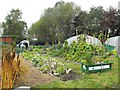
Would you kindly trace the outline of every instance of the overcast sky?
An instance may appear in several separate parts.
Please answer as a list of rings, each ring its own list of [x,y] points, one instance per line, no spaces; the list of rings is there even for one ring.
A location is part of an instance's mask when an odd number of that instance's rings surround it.
[[[4,21],[4,20],[7,15],[8,14],[9,14],[12,9],[18,9],[16,8],[20,9],[23,14],[22,16],[23,20],[25,20],[27,23],[28,27],[30,27],[30,25],[38,20],[39,20],[41,14],[43,13],[44,9],[47,9],[48,7],[52,7],[54,6],[56,2],[60,1],[62,0],[0,0],[0,23]],[[96,7],[101,5],[105,9],[109,8],[111,6],[115,8],[118,8],[118,3],[120,0],[64,0],[62,1],[69,2],[74,2],[75,4],[80,6],[82,10],[84,10],[89,11],[90,7],[94,6]]]

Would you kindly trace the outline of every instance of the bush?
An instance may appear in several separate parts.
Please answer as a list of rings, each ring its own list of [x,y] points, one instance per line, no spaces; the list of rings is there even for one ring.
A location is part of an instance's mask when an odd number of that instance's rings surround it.
[[[99,56],[102,60],[103,57],[104,59],[108,57],[110,54],[109,52],[106,52],[106,50],[104,46],[95,46],[91,44],[86,43],[84,39],[84,38],[79,37],[79,41],[78,43],[74,42],[72,44],[68,45],[67,41],[64,42],[62,46],[58,45],[57,46],[53,46],[50,51],[49,55],[63,57],[67,60],[69,60],[77,62],[82,62],[83,60],[85,61],[86,59],[86,64],[93,64],[95,61],[91,59],[95,56]]]

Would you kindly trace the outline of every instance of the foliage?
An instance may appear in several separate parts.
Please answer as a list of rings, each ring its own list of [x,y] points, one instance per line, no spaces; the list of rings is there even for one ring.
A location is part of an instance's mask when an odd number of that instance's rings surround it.
[[[102,35],[101,42],[104,43],[107,38],[110,37],[116,36],[120,35],[119,29],[119,25],[120,23],[118,19],[120,19],[119,11],[120,13],[120,11],[112,7],[110,7],[107,11],[103,9],[104,8],[100,6],[98,7],[92,7],[89,12],[81,11],[75,16],[73,24],[74,28],[75,29],[79,32],[75,34],[77,35],[78,34],[84,33],[85,34],[91,35],[95,35],[95,37],[99,37],[99,36],[102,31]]]
[[[69,48],[65,47],[67,48],[62,48],[63,46],[63,44],[59,44],[57,45],[52,45],[52,46],[49,51],[48,54],[49,55],[54,56],[52,57],[59,56],[63,56],[65,54],[61,53],[65,51]],[[67,43],[67,42],[66,41],[66,43]]]
[[[69,37],[80,34],[86,34],[97,37],[97,39],[102,32],[101,38],[101,42],[104,43],[106,39],[113,36],[117,36],[120,34],[119,29],[120,24],[119,19],[120,18],[119,11],[111,6],[108,10],[104,10],[102,6],[96,7],[92,7],[89,12],[84,11],[80,10],[78,6],[74,5],[74,3],[66,3],[62,1],[57,3],[56,4],[53,8],[50,8],[46,9],[44,13],[38,21],[31,26],[30,31],[30,35],[35,34],[40,39],[37,41],[43,42],[47,41],[48,42],[51,44],[58,42],[62,42],[68,38]],[[75,10],[74,8],[75,6]],[[38,33],[39,32],[41,33]]]
[[[99,34],[102,32],[102,38],[101,42],[104,43],[107,38],[120,35],[120,30],[119,32],[120,26],[120,14],[119,16],[120,11],[112,7],[111,6],[108,10],[104,10],[102,6],[96,7],[92,7],[89,12],[84,11],[80,9],[80,7],[71,2],[67,2],[59,1],[61,2],[57,2],[54,7],[45,9],[43,14],[42,14],[40,18],[37,22],[33,23],[29,30],[29,39],[31,39],[34,35],[39,39],[33,43],[39,42],[39,44],[45,44],[43,43],[48,42],[51,44],[61,42],[63,42],[69,37],[83,33],[90,35],[93,35],[98,38]],[[10,13],[11,14],[8,14],[5,20],[7,20],[6,21],[2,23],[2,28],[4,31],[4,35],[11,35],[14,40],[18,42],[26,37],[27,32],[27,27],[26,22],[22,20],[22,14],[19,9],[14,10],[13,8]]]
[[[51,74],[56,73],[60,75],[64,73],[67,68],[71,68],[73,70],[77,73],[80,71],[78,71],[80,67],[79,63],[77,66],[75,63],[71,62],[66,62],[65,64],[64,59],[61,59],[56,57],[52,57],[48,55],[47,56],[45,55],[44,57],[43,53],[37,52],[39,51],[43,52],[43,50],[40,50],[44,48],[40,48],[34,47],[32,52],[30,51],[25,51],[20,54],[24,57],[22,58],[24,58],[28,60],[31,60],[34,66],[40,68],[38,69],[44,73],[53,73]]]
[[[106,51],[105,47],[103,46],[95,46],[91,44],[89,44],[86,42],[85,41],[83,37],[82,39],[81,35],[79,38],[78,36],[79,41],[78,43],[74,42],[72,44],[68,45],[66,41],[63,45],[63,47],[58,48],[54,49],[56,48],[51,48],[49,55],[63,57],[67,60],[70,60],[76,62],[83,62],[87,64],[94,64],[96,61],[92,58],[96,56],[97,56],[101,58],[102,59],[104,59],[108,57],[109,55],[110,57],[110,53]]]
[[[104,72],[91,74],[81,73],[80,76],[82,78],[75,80],[70,80],[65,82],[58,79],[54,81],[47,84],[40,84],[32,88],[53,88],[51,89],[56,88],[54,89],[58,88],[62,88],[60,89],[67,88],[71,88],[69,89],[74,88],[87,88],[85,89],[90,88],[101,88],[106,90],[108,88],[113,88],[117,89],[118,87],[118,74],[119,76],[118,71],[118,59],[117,59],[113,57],[110,57],[112,58],[108,58],[114,62],[114,64],[112,66],[112,70],[108,72]]]
[[[43,14],[39,20],[31,26],[29,31],[30,35],[36,34],[34,35],[38,36],[39,42],[45,42],[54,43],[58,43],[58,41],[62,42],[67,38],[73,35],[72,33],[76,31],[72,31],[71,28],[72,19],[73,19],[75,14],[80,11],[80,8],[73,3],[72,2],[68,3],[66,3],[62,1],[58,2],[57,2],[53,8],[51,8],[45,9]]]
[[[3,32],[2,31],[2,24],[0,22],[0,34],[1,36]]]
[[[108,58],[113,61],[115,61],[115,62],[112,66],[112,70],[108,72],[103,72],[99,73],[89,74],[84,73],[80,74],[80,77],[82,78],[75,80],[70,80],[65,82],[60,80],[59,79],[54,81],[47,84],[40,84],[32,88],[53,88],[51,89],[56,88],[54,89],[59,88],[60,88],[60,90],[64,88],[71,88],[69,89],[74,88],[87,88],[85,89],[89,88],[93,88],[91,89],[96,88],[101,88],[99,89],[103,88],[101,89],[105,90],[103,89],[107,90],[105,89],[116,88],[117,90],[118,86],[118,59],[116,59],[112,57]]]
[[[120,22],[119,23],[118,19],[120,16],[119,15],[119,11],[116,9],[112,7],[110,7],[106,12],[105,10],[104,15],[105,19],[101,22],[101,26],[103,31],[103,34],[106,35],[106,38],[109,33],[109,36],[118,36],[118,31],[119,33],[118,26]]]
[[[2,28],[4,33],[2,34],[4,35],[8,35],[12,36],[13,40],[14,41],[18,42],[25,38],[27,33],[27,25],[25,21],[22,21],[22,12],[18,9],[14,10],[13,8],[10,12],[11,13],[7,15],[5,19],[5,22],[2,23]]]
[[[112,50],[111,52],[119,61],[120,59],[120,57],[116,50]]]
[[[37,86],[34,87],[39,88],[70,88],[104,88],[119,87],[117,86],[118,80],[118,59],[113,57],[112,54],[113,56],[116,52],[117,51],[113,51],[111,52],[106,54],[108,57],[105,59],[103,60],[108,60],[114,62],[114,64],[112,66],[112,70],[108,72],[104,72],[91,74],[88,74],[81,72],[80,67],[80,62],[75,61],[71,60],[66,60],[65,62],[64,58],[58,57],[52,57],[46,54],[48,53],[48,52],[45,54],[39,53],[37,52],[40,51],[44,51],[43,48],[41,48],[33,47],[34,50],[32,51],[21,52],[22,56],[26,57],[26,60],[28,57],[28,60],[32,60],[33,63],[37,61],[38,61],[37,65],[36,66],[40,68],[38,69],[45,73],[52,73],[53,70],[55,73],[59,73],[60,76],[64,71],[66,68],[70,68],[77,74],[82,78],[75,80],[70,80],[65,82],[60,80],[59,79],[54,81],[47,84],[41,84]],[[74,43],[69,46],[66,41],[63,46],[65,47],[63,47],[60,45],[56,45],[53,47],[49,47],[51,48],[50,51],[48,50],[50,53],[52,48],[52,50],[54,49],[58,49],[57,52],[62,49],[63,50],[68,50],[67,52],[71,49],[68,49],[74,47],[73,51],[74,50],[76,50],[75,47],[76,49],[75,45],[80,45],[76,43]],[[102,57],[100,57],[102,52],[102,49],[99,50],[99,47],[90,45],[90,46],[84,42],[80,43],[83,45],[88,45],[83,47],[89,50],[96,49],[92,51],[96,51],[95,56],[101,58],[100,59],[100,60],[104,58]],[[64,54],[62,51],[61,55],[64,55],[65,51]],[[85,57],[89,56],[89,54]],[[85,50],[85,51],[89,52],[86,50]],[[108,55],[110,54],[110,56]],[[31,59],[30,57],[31,55]],[[115,83],[115,87],[114,85]],[[93,49],[90,49],[91,48]],[[26,53],[28,54],[25,54]],[[96,55],[97,53],[97,56]],[[98,83],[95,83],[96,82]]]

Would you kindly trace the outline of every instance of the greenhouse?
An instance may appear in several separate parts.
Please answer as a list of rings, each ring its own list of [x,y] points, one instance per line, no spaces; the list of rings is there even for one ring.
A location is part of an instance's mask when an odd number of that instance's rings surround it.
[[[87,43],[90,44],[94,45],[98,45],[102,46],[102,44],[99,39],[96,38],[91,36],[87,35],[86,36],[84,35],[82,35],[86,37],[85,38]],[[78,42],[78,37],[81,35],[79,35],[71,37],[66,40],[67,41],[69,45],[73,43],[74,41],[77,42]]]
[[[107,45],[109,49],[112,47],[116,48],[115,49],[118,53],[120,56],[120,36],[115,36],[117,37],[112,37],[108,39],[105,41],[105,45]]]

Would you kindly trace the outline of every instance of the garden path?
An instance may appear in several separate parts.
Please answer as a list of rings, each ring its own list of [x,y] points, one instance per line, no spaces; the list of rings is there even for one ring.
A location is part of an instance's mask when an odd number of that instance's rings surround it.
[[[24,86],[22,85],[27,86],[33,86],[44,83],[48,83],[56,79],[56,78],[48,74],[44,74],[39,71],[41,70],[36,69],[38,68],[33,66],[31,61],[23,59],[20,60],[22,60],[21,63],[21,67],[24,66],[27,68],[27,71],[26,71],[24,76],[22,76],[21,80],[19,80],[17,84],[19,84],[16,86],[22,86],[20,85]]]

